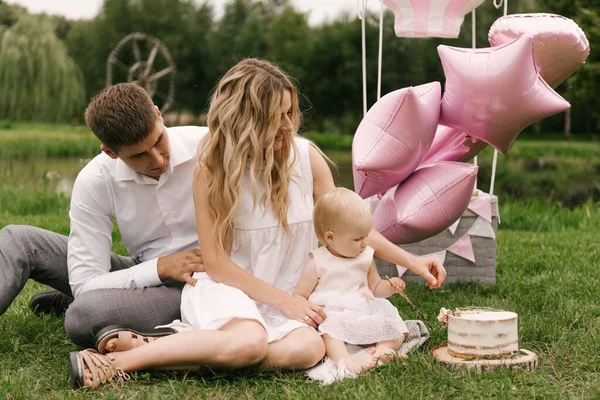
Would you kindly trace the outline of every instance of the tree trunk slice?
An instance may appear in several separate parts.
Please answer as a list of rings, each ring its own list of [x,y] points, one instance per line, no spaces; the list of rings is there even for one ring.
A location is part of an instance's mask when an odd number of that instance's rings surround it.
[[[449,354],[446,343],[435,347],[431,350],[431,354],[436,361],[452,369],[466,368],[470,368],[474,369],[478,372],[487,372],[505,368],[516,370],[532,371],[538,367],[539,359],[538,355],[532,351],[524,349],[520,349],[518,355],[495,359],[463,359],[455,357]]]

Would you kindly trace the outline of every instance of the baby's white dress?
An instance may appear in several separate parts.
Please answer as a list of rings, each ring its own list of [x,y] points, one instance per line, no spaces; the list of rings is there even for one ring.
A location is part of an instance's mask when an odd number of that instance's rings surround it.
[[[307,264],[309,251],[317,248],[318,244],[312,224],[313,204],[313,179],[309,156],[309,141],[296,136],[295,141],[298,150],[297,161],[293,169],[294,181],[289,184],[290,201],[288,211],[288,224],[294,236],[289,236],[279,224],[277,219],[271,208],[265,212],[261,204],[253,205],[248,168],[242,183],[242,192],[236,218],[231,260],[239,266],[258,278],[288,293],[292,293],[305,265]],[[278,340],[297,328],[309,326],[298,321],[289,319],[277,309],[255,302],[241,290],[216,282],[206,273],[194,273],[197,282],[195,286],[186,284],[182,292],[181,309],[182,321],[198,329],[218,329],[234,318],[254,319],[266,328],[269,343]],[[258,181],[258,197],[259,201],[264,193],[262,182]]]
[[[323,306],[327,316],[324,322],[318,328],[320,333],[326,333],[349,344],[366,345],[384,341],[401,339],[410,332],[396,309],[386,298],[376,298],[368,288],[367,275],[373,260],[374,249],[367,246],[359,256],[354,258],[343,258],[334,255],[324,246],[310,252],[315,262],[316,270],[319,280],[309,299],[313,303]]]

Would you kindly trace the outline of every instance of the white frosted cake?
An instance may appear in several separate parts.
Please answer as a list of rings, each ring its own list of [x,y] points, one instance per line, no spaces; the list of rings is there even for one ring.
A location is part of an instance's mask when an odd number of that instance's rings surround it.
[[[497,358],[519,351],[518,336],[517,314],[513,312],[479,309],[468,309],[446,310],[442,308],[439,319],[448,324],[448,333],[447,344],[448,352],[451,356],[459,358]]]

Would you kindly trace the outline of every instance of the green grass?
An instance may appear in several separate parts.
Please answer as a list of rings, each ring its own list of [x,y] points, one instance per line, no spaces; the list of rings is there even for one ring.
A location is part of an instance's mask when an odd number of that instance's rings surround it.
[[[74,125],[34,123],[16,123],[1,121],[0,126],[0,158],[5,160],[11,158],[22,158],[29,159],[39,157],[90,157],[99,153],[100,142],[86,126]]]
[[[524,140],[517,141],[513,149],[504,157],[500,156],[498,160],[496,176],[496,193],[500,193],[503,198],[510,197],[514,199],[544,199],[551,202],[558,202],[568,206],[574,206],[581,205],[590,199],[600,202],[600,142],[562,142]],[[478,185],[485,190],[489,189],[492,167],[493,151],[488,147],[478,158],[480,167]]]
[[[421,286],[409,286],[407,293],[433,323],[441,306],[449,308],[473,305],[513,310],[519,314],[520,343],[522,347],[539,352],[541,365],[535,372],[502,371],[480,375],[469,371],[451,371],[437,364],[427,353],[432,347],[445,341],[446,332],[437,325],[427,346],[411,353],[409,361],[393,363],[377,369],[356,380],[349,380],[326,387],[311,382],[301,373],[283,373],[252,369],[234,373],[211,371],[195,374],[156,372],[137,372],[124,387],[108,385],[97,391],[72,391],[68,386],[68,352],[76,349],[65,334],[62,319],[33,317],[26,305],[32,295],[43,289],[39,284],[30,281],[0,321],[0,398],[16,399],[21,398],[129,398],[152,399],[175,398],[291,398],[308,399],[419,398],[446,399],[512,398],[591,399],[600,397],[600,308],[598,304],[600,245],[597,229],[600,218],[600,207],[591,203],[570,209],[556,205],[549,206],[538,202],[501,202],[501,223],[498,238],[497,283],[491,287],[469,284],[445,285],[434,293]],[[68,234],[68,199],[45,190],[2,187],[0,191],[0,227],[17,223],[30,224]],[[405,319],[415,319],[413,311],[399,298],[392,298]],[[125,250],[116,229],[114,233],[115,251],[124,254]]]

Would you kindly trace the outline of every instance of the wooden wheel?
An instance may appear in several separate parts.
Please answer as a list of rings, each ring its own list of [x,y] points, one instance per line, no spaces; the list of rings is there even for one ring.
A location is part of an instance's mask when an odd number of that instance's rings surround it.
[[[129,82],[137,84],[145,89],[162,112],[166,111],[173,104],[175,92],[175,80],[176,68],[172,58],[167,48],[159,39],[141,32],[134,32],[123,38],[111,52],[108,58],[106,68],[106,87],[121,82]]]

